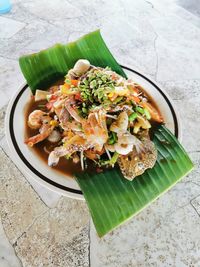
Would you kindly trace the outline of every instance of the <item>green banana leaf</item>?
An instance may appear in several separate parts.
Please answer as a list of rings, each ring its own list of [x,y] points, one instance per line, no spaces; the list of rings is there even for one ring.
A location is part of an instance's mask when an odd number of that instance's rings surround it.
[[[109,66],[113,70],[122,76],[126,76],[122,68],[118,65],[116,61],[108,49],[101,35],[99,29],[82,37],[76,41],[69,43],[65,45],[61,44],[57,44],[52,47],[34,54],[30,55],[26,55],[19,58],[19,64],[22,72],[27,82],[33,93],[34,93],[36,89],[44,89],[49,87],[52,83],[65,76],[68,70],[72,68],[77,60],[82,58],[84,59],[88,59],[92,65],[103,67]]]
[[[157,198],[163,193],[168,190],[184,176],[192,170],[193,164],[185,151],[178,141],[174,136],[166,127],[162,125],[155,130],[153,139],[158,151],[158,156],[156,164],[152,169],[148,169],[145,173],[131,181],[126,180],[118,169],[114,169],[98,174],[93,175],[85,173],[77,176],[77,180],[87,202],[97,232],[100,237],[104,235],[136,214]]]
[[[192,170],[193,164],[185,151],[179,142],[167,128],[162,125],[155,130],[153,139],[158,151],[158,156],[156,164],[152,169],[148,169],[143,175],[137,177],[132,181],[125,180],[119,169],[116,168],[99,174],[92,174],[83,173],[79,175],[76,174],[76,179],[83,193],[88,205],[96,229],[99,236],[104,235],[140,211],[163,193],[169,189],[185,175]],[[63,77],[69,69],[71,69],[76,61],[81,58],[86,58],[94,65],[104,67],[109,66],[116,72],[125,77],[127,77],[106,46],[98,30],[84,36],[75,42],[64,45],[59,44],[35,54],[23,56],[19,60],[21,69],[33,93],[38,88],[44,89],[58,79]]]

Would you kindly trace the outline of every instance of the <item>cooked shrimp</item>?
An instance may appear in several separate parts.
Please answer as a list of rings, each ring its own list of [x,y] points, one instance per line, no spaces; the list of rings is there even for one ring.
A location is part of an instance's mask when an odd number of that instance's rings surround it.
[[[124,111],[120,113],[116,121],[113,122],[110,127],[110,130],[117,133],[118,134],[122,134],[126,132],[128,127],[128,116],[126,112]]]
[[[40,142],[46,139],[52,132],[54,128],[54,126],[44,125],[40,128],[41,130],[42,131],[38,134],[32,137],[28,138],[25,142],[27,144],[31,147],[35,144]]]
[[[97,151],[101,151],[103,147],[104,143],[106,143],[108,138],[108,134],[106,124],[106,118],[105,113],[101,112],[95,112],[89,114],[88,119],[86,123],[83,123],[83,129],[86,137],[89,142],[94,146]]]
[[[34,125],[35,129],[36,129],[40,127],[39,131],[40,133],[32,137],[28,138],[25,142],[27,144],[32,147],[35,144],[42,141],[48,137],[52,132],[55,126],[51,125],[53,126],[50,125],[51,118],[47,113],[37,110],[36,110],[29,115],[30,119],[29,120],[29,125],[32,125],[32,128]]]
[[[44,114],[46,117],[46,113],[40,110],[35,110],[31,113],[30,114],[28,118],[28,124],[30,128],[35,129],[39,129],[42,125],[42,121]]]

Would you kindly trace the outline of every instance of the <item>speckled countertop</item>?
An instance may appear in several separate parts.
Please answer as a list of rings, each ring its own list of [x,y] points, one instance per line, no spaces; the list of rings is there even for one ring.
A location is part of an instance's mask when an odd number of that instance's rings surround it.
[[[146,1],[116,0],[112,1],[98,0],[91,1],[85,0],[56,0],[52,1],[42,0],[13,0],[11,13],[0,16],[0,175],[0,267],[58,267],[71,267],[75,266],[86,267],[107,267],[171,266],[175,267],[200,266],[200,125],[200,4],[198,0],[150,0]],[[24,81],[17,62],[19,56],[25,53],[34,52],[52,45],[57,42],[67,42],[75,39],[81,35],[97,28],[101,28],[103,36],[114,55],[120,63],[139,70],[156,80],[168,92],[180,112],[183,131],[183,144],[196,165],[195,170],[167,193],[131,220],[103,238],[99,239],[90,220],[87,208],[84,202],[66,198],[51,192],[23,176],[9,158],[9,152],[5,139],[3,125],[6,106],[11,96]]]

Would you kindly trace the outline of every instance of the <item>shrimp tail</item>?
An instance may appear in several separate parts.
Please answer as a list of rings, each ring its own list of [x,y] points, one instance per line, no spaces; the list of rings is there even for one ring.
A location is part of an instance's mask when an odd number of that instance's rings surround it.
[[[26,141],[25,139],[25,144],[26,144],[31,147],[34,147],[32,146],[46,139],[52,132],[54,128],[55,127],[51,127],[49,128],[45,131],[34,136],[29,138]]]

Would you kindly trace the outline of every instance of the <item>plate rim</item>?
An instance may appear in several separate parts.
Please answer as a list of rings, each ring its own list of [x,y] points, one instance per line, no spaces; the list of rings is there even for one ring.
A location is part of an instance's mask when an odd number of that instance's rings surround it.
[[[16,158],[11,154],[10,156],[13,161],[22,172],[25,171],[26,174],[37,182],[41,184],[51,190],[57,193],[73,198],[77,199],[84,200],[84,197],[82,191],[77,189],[71,188],[60,184],[53,181],[35,169],[26,159],[23,155],[23,152],[20,150],[15,137],[13,126],[13,122],[14,112],[18,101],[23,93],[27,89],[28,85],[26,82],[21,86],[20,86],[9,102],[6,112],[5,121],[5,134],[7,143],[11,152],[14,148],[16,155],[17,153],[18,158]],[[164,89],[161,89],[157,82],[156,82],[147,75],[135,70],[131,67],[123,66],[125,65],[119,65],[124,69],[128,71],[132,72],[138,75],[144,79],[149,83],[155,88],[156,88],[163,97],[167,103],[171,111],[174,123],[175,135],[178,140],[182,140],[181,129],[181,125],[179,115],[172,100],[171,99]]]

